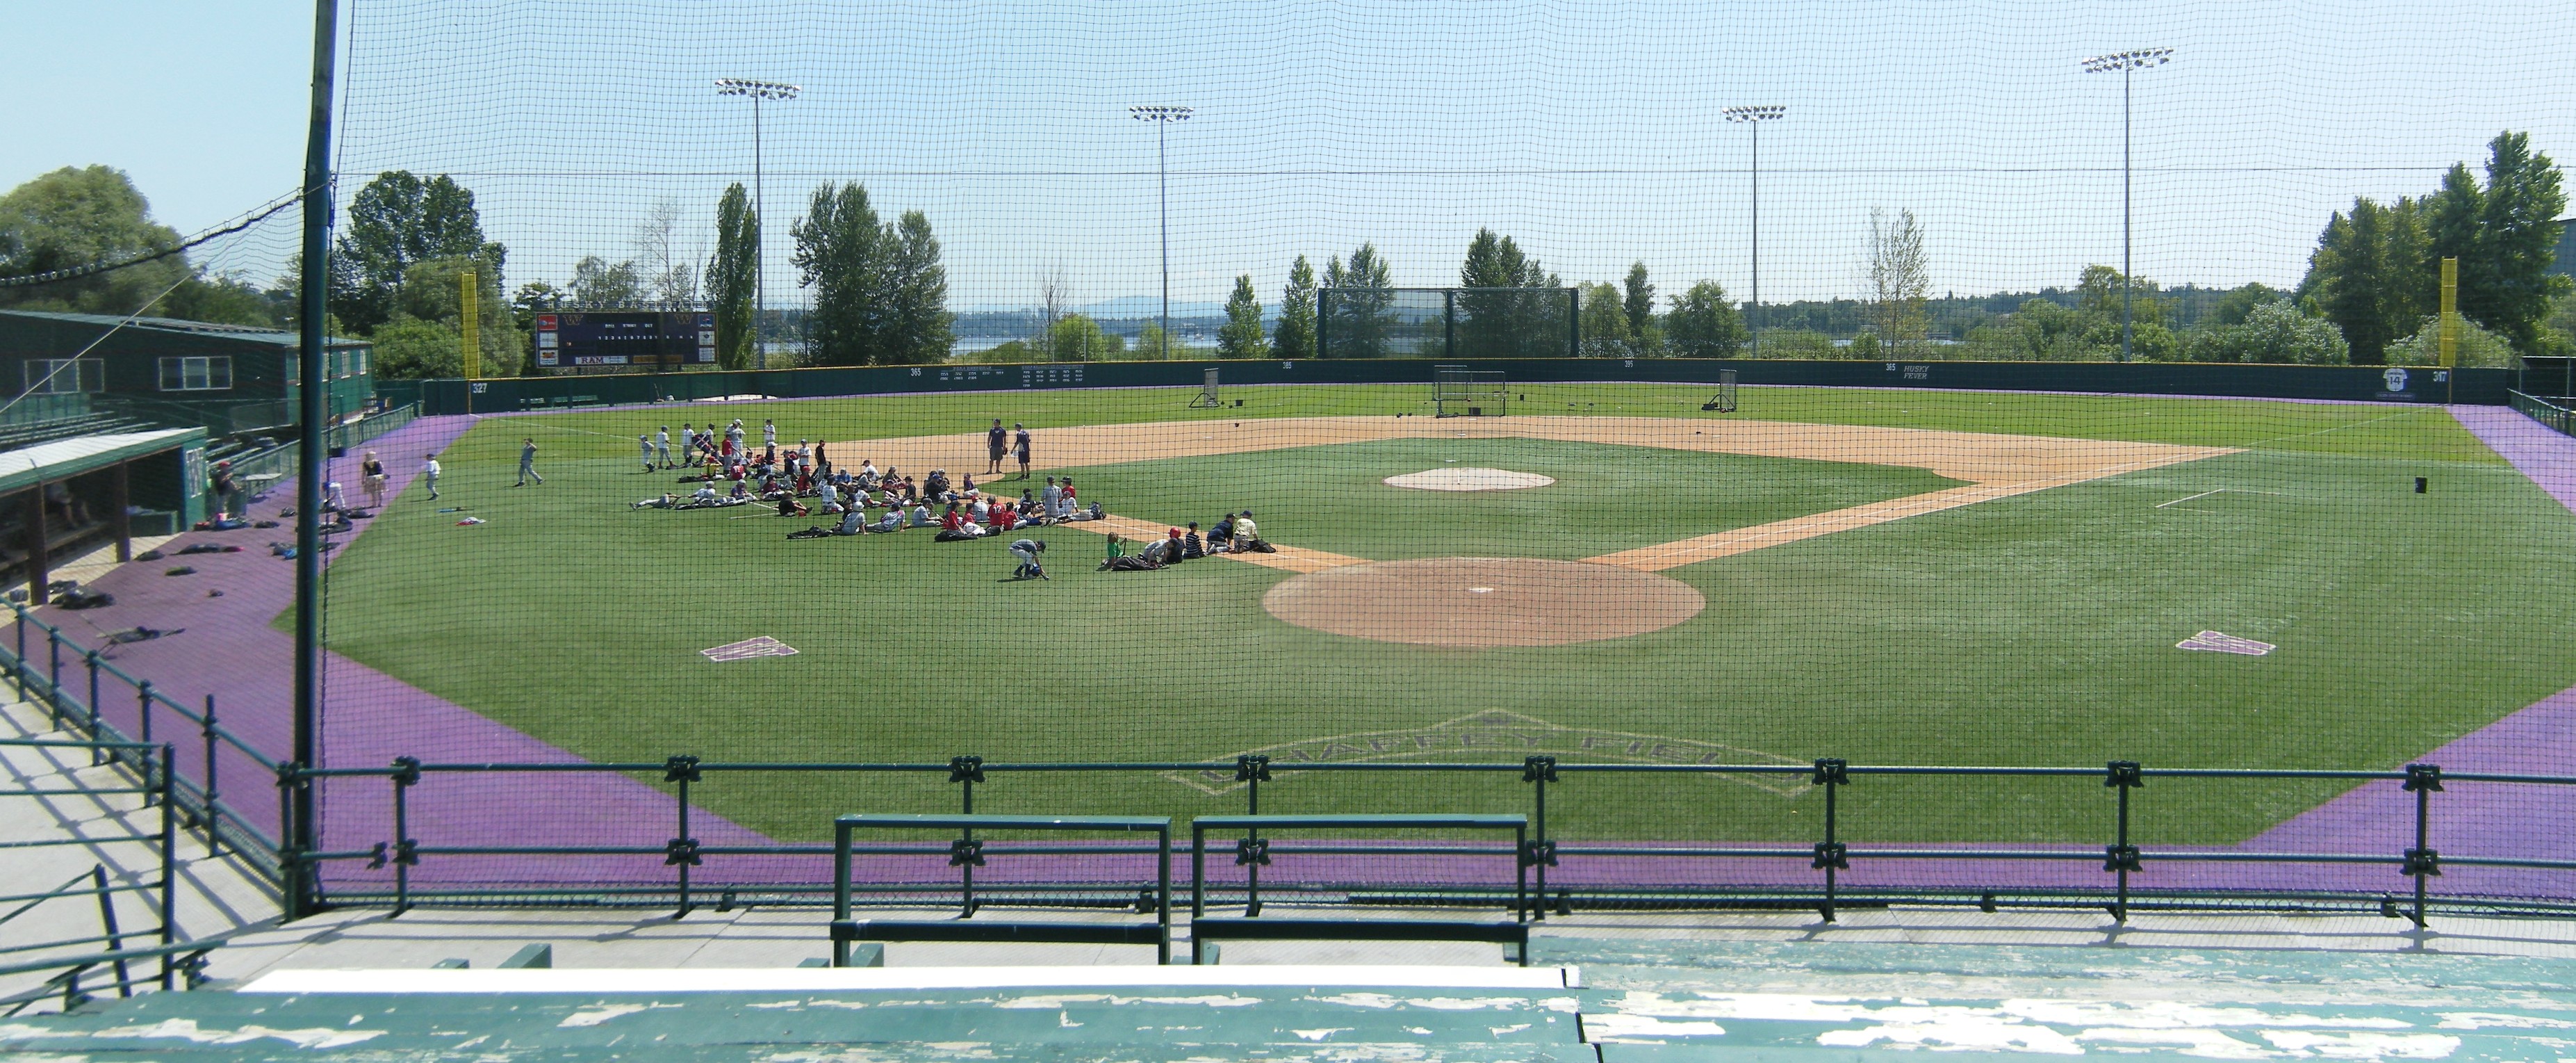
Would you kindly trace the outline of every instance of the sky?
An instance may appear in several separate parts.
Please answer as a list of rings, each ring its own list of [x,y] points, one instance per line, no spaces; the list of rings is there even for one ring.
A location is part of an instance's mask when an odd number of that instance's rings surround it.
[[[2576,152],[2576,80],[2567,76],[2576,5],[2469,3],[2440,10],[2375,1],[2149,0],[2113,5],[2011,0],[1832,2],[1189,0],[887,0],[863,5],[806,0],[345,0],[339,196],[385,169],[451,174],[476,192],[488,234],[511,247],[508,283],[563,282],[582,255],[626,258],[656,201],[678,204],[682,249],[708,251],[715,198],[755,169],[751,106],[714,94],[713,78],[752,77],[800,84],[801,98],[761,107],[759,144],[771,303],[801,300],[786,229],[819,182],[862,181],[885,216],[921,209],[943,241],[955,308],[1032,305],[1042,278],[1061,272],[1077,302],[1159,296],[1166,206],[1173,301],[1219,302],[1241,273],[1272,303],[1296,255],[1323,262],[1372,241],[1403,285],[1450,285],[1479,226],[1509,235],[1567,281],[1613,281],[1641,260],[1669,294],[1702,277],[1749,295],[1758,218],[1764,300],[1852,295],[1863,289],[1869,212],[1912,210],[1924,230],[1936,291],[1975,293],[2071,284],[2086,263],[2119,263],[2122,246],[2122,76],[2081,71],[2088,54],[2171,46],[2173,63],[2132,76],[2132,223],[2136,272],[2162,282],[2295,284],[2326,217],[2358,196],[2420,195],[2502,129],[2527,130],[2543,152]],[[194,232],[291,190],[300,171],[311,38],[310,6],[5,0],[0,10],[18,43],[0,73],[0,183],[89,162],[126,168],[168,225]],[[274,272],[292,243],[292,214],[212,252],[225,268]],[[1786,117],[1761,129],[1757,212],[1752,127],[1722,120],[1728,105],[1785,105]],[[1161,130],[1129,119],[1130,104],[1192,105],[1193,118]]]

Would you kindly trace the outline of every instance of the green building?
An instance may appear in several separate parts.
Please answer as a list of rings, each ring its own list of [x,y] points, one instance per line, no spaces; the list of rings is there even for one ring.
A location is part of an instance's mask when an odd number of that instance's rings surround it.
[[[155,318],[130,319],[90,314],[0,310],[0,384],[15,398],[0,423],[29,421],[31,412],[76,416],[98,411],[164,427],[199,426],[214,438],[296,434],[301,391],[297,333],[282,330]],[[331,382],[325,405],[333,419],[362,410],[374,395],[368,342],[336,337],[328,344]]]

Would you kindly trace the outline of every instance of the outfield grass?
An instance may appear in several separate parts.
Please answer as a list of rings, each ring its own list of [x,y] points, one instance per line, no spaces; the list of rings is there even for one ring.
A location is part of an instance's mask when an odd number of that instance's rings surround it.
[[[1463,651],[1360,641],[1289,626],[1261,612],[1258,598],[1287,573],[1225,560],[1149,574],[1093,574],[1097,535],[1055,529],[1057,579],[1014,584],[998,544],[934,544],[926,534],[786,542],[794,522],[735,512],[628,512],[623,503],[670,487],[670,475],[634,472],[631,440],[638,413],[584,413],[487,421],[449,452],[448,498],[491,522],[459,529],[414,487],[333,565],[333,648],[581,755],[599,759],[856,760],[1213,758],[1331,735],[1415,728],[1500,709],[1592,734],[1619,732],[1727,746],[1749,760],[1843,756],[1855,762],[2389,768],[2576,681],[2576,521],[2438,411],[2268,403],[1748,389],[1747,416],[2245,446],[2253,451],[1965,507],[1671,570],[1710,601],[1699,618],[1640,637],[1568,646]],[[1396,440],[1084,470],[1086,492],[1131,515],[1174,521],[1252,507],[1274,539],[1368,557],[1495,553],[1566,556],[1764,520],[1944,485],[1919,471],[1513,440]],[[2108,809],[2099,782],[1945,784],[1870,777],[1843,796],[1852,839],[2098,841]],[[1550,801],[1553,825],[1570,836],[1807,839],[1820,797],[1729,782],[1581,778]],[[1044,426],[1183,414],[1163,392],[1092,392],[819,401],[719,408],[833,438],[971,430],[989,410]],[[931,778],[711,783],[694,791],[711,809],[777,836],[816,838],[836,811],[943,809],[954,790]],[[2222,790],[2161,784],[2139,801],[2141,836],[2157,842],[2236,842],[2333,794],[2336,784],[2279,783]],[[1516,777],[1445,781],[1307,776],[1265,788],[1265,811],[1525,807]],[[1143,774],[1115,783],[1010,775],[978,791],[978,810],[1213,813],[1241,802]],[[1557,487],[1484,496],[1395,491],[1374,479],[1451,461],[1563,474]],[[2280,644],[2265,658],[2182,652],[2173,643],[2205,628]],[[1260,389],[1299,413],[1353,413],[1365,389]],[[786,640],[800,655],[716,666],[696,651],[760,634]],[[543,431],[548,486],[511,489],[518,436]],[[1649,413],[1675,389],[1575,389],[1623,414]]]

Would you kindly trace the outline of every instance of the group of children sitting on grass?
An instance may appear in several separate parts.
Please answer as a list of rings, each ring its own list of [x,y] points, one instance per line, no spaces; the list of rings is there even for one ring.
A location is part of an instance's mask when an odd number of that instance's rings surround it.
[[[881,471],[868,459],[857,469],[832,470],[818,445],[810,454],[801,443],[781,453],[775,448],[727,453],[722,445],[697,448],[707,456],[705,471],[682,479],[700,485],[692,494],[667,494],[630,503],[630,509],[709,509],[759,504],[774,505],[781,517],[836,515],[841,519],[831,528],[815,526],[793,535],[802,538],[898,531],[908,528],[938,528],[942,540],[969,539],[1028,526],[1101,519],[1101,506],[1082,507],[1071,477],[1048,477],[1043,492],[1024,489],[1016,499],[988,493],[976,485],[971,474],[952,484],[946,471],[937,468],[918,481],[890,466]]]

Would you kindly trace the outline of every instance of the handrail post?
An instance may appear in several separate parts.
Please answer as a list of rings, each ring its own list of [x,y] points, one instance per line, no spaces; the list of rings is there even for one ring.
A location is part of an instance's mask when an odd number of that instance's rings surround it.
[[[1259,868],[1267,863],[1266,852],[1255,831],[1247,831],[1240,855],[1253,858],[1237,860],[1245,867],[1247,875],[1247,918],[1260,915]],[[1260,815],[1260,783],[1271,778],[1270,759],[1267,755],[1245,754],[1237,757],[1237,780],[1246,782],[1248,787],[1248,815]]]
[[[960,839],[954,847],[951,861],[961,872],[961,918],[971,918],[977,909],[974,893],[973,868],[980,862],[971,828],[962,828]],[[949,781],[961,785],[962,815],[973,815],[973,790],[976,783],[984,781],[983,759],[979,756],[952,756]]]
[[[207,837],[208,855],[209,859],[220,857],[220,826],[218,808],[217,705],[215,695],[210,693],[205,696],[205,706],[201,726],[204,754],[204,776],[205,808],[203,819]]]
[[[1548,784],[1559,780],[1556,757],[1548,755],[1529,755],[1525,761],[1522,781],[1534,785],[1534,816],[1531,833],[1535,836],[1524,844],[1522,862],[1525,868],[1535,867],[1535,904],[1528,905],[1526,918],[1544,919],[1546,915],[1545,897],[1547,868],[1557,862],[1553,844],[1549,839],[1546,827],[1546,801]]]
[[[27,608],[12,602],[11,607],[15,615],[12,672],[21,693],[25,693],[29,678],[26,665],[26,643],[25,630],[29,617]]]
[[[2118,923],[2126,924],[2129,908],[2129,874],[2141,869],[2139,851],[2130,841],[2131,807],[2131,790],[2143,785],[2142,766],[2136,761],[2109,761],[2104,785],[2117,791],[2117,830],[2115,843],[2107,849],[2104,870],[2117,873],[2117,898],[2112,913]]]
[[[88,696],[86,704],[89,734],[94,739],[100,735],[101,712],[99,696],[99,650],[89,649],[83,652],[88,681]],[[111,755],[107,750],[93,748],[93,766],[105,763]]]
[[[1204,915],[1205,875],[1204,861],[1205,851],[1205,829],[1194,817],[1192,827],[1192,892],[1191,913],[1194,920]],[[1197,962],[1198,950],[1195,930],[1193,936],[1193,964]]]
[[[1170,824],[1166,820],[1158,830],[1158,880],[1159,898],[1158,919],[1160,934],[1158,964],[1169,965],[1171,956],[1172,894],[1172,866],[1171,862],[1172,834]]]
[[[408,833],[408,790],[421,780],[420,761],[415,757],[403,756],[393,760],[393,799],[394,851],[392,856],[396,880],[396,902],[393,915],[399,917],[411,908],[409,893],[410,868],[418,863],[416,840]]]
[[[150,746],[153,742],[152,707],[153,702],[152,685],[148,679],[137,684],[139,742]],[[147,751],[143,758],[147,803],[157,794],[166,801],[167,794],[155,788],[153,779],[154,761]]]
[[[1838,823],[1837,790],[1849,782],[1847,761],[1839,758],[1820,758],[1815,761],[1811,784],[1823,787],[1826,794],[1824,825],[1824,840],[1815,845],[1810,868],[1825,871],[1825,888],[1820,913],[1824,922],[1835,922],[1839,870],[1848,869],[1847,849],[1837,838]]]
[[[676,824],[677,832],[666,847],[666,865],[675,867],[677,874],[677,910],[675,918],[685,918],[692,910],[690,868],[701,863],[698,840],[691,835],[689,828],[690,785],[701,780],[700,758],[693,755],[675,755],[665,761],[665,782],[676,784],[677,806]]]
[[[61,643],[60,630],[50,625],[46,625],[49,649],[48,694],[49,700],[53,701],[58,715],[60,711],[60,689],[59,676],[61,665]]]
[[[177,839],[174,782],[175,748],[164,744],[158,751],[159,768],[157,786],[160,808],[158,851],[161,864],[159,886],[159,941],[165,947],[175,943],[175,866],[177,862]],[[173,958],[166,952],[160,957],[159,988],[165,991],[173,988]],[[143,755],[148,764],[155,758],[148,749]]]
[[[115,954],[122,951],[122,937],[115,913],[106,870],[103,864],[95,864],[92,869],[91,878],[98,902],[108,951]],[[112,961],[120,997],[133,996],[130,971],[126,960],[120,958]]]
[[[836,819],[834,916],[835,928],[851,919],[852,912],[852,825]],[[832,936],[831,966],[845,968],[848,964],[848,942],[841,933],[835,932]]]
[[[2415,794],[2415,846],[2404,853],[2404,873],[2413,878],[2413,897],[2412,920],[2418,930],[2427,929],[2427,878],[2440,875],[2439,853],[2429,845],[2429,798],[2431,793],[2442,791],[2441,768],[2435,764],[2415,763],[2406,766],[2403,790]]]

